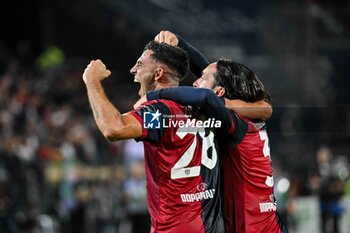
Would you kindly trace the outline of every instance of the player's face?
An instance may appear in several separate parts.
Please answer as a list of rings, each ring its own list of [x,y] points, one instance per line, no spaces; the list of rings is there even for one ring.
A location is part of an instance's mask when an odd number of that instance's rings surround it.
[[[217,71],[216,67],[216,63],[212,63],[203,70],[202,75],[201,77],[196,80],[193,84],[194,87],[205,88],[210,89],[214,89],[214,88],[216,85],[215,77],[214,76]]]
[[[135,65],[131,68],[130,73],[134,75],[134,82],[139,82],[140,84],[140,89],[138,93],[141,96],[145,95],[148,91],[153,90],[155,86],[154,83],[155,71],[159,65],[152,59],[151,54],[154,52],[150,50],[145,50],[137,61]]]

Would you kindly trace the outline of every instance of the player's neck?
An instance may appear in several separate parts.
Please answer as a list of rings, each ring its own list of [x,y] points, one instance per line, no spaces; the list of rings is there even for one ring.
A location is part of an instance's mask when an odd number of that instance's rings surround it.
[[[179,86],[179,82],[174,81],[171,81],[167,82],[158,82],[155,87],[155,90],[157,90],[165,88],[175,87]]]

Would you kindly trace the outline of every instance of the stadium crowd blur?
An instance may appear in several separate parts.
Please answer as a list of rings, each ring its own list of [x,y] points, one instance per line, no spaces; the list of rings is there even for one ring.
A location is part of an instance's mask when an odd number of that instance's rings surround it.
[[[91,57],[67,55],[67,51],[50,45],[38,53],[27,40],[17,40],[15,46],[10,46],[0,39],[0,232],[13,233],[61,232],[66,233],[110,233],[149,232],[148,216],[145,201],[145,180],[142,144],[132,140],[120,142],[108,143],[96,128],[81,78],[83,70]],[[273,104],[293,107],[275,108],[273,117],[269,122],[276,197],[280,211],[291,232],[315,232],[322,227],[324,232],[345,232],[350,229],[349,218],[350,214],[349,147],[349,107],[307,109],[294,107],[308,104],[317,106],[321,103],[335,103],[348,104],[348,94],[347,85],[331,83],[343,80],[339,77],[331,82],[326,78],[336,69],[328,59],[317,57],[316,46],[309,41],[316,39],[301,29],[296,37],[290,36],[281,25],[274,24],[277,20],[268,21],[269,17],[265,15],[262,24],[270,25],[261,33],[261,37],[278,34],[283,43],[279,43],[266,37],[264,42],[277,59],[272,63],[286,70],[285,85],[271,80],[275,76],[280,79],[284,73],[275,70],[274,75],[268,67],[266,85],[272,89],[272,97],[280,97]],[[119,45],[123,55],[131,51],[130,44],[138,44],[132,51],[135,56],[118,62],[124,71],[112,72],[116,80],[130,68],[144,44],[131,38],[137,37],[137,29],[128,29],[128,34]],[[342,33],[350,38],[348,29],[334,26],[336,22],[326,10],[315,4],[309,12],[318,27],[326,24],[337,32],[324,31],[324,41],[336,34],[338,39]],[[138,95],[130,93],[130,86],[106,80],[109,95],[125,111],[131,108]],[[69,31],[75,28],[67,20],[63,24],[66,31],[61,32],[62,37],[68,36],[65,42],[73,47],[80,43],[79,39],[69,38]],[[345,62],[335,52],[336,44],[318,50],[329,50],[330,57],[335,56],[343,70]],[[125,15],[120,14],[115,27],[122,32],[134,25],[126,25],[122,19]],[[287,11],[290,7],[286,6],[287,20],[294,16],[304,25],[300,17]],[[330,124],[324,129],[314,130],[322,120]],[[315,111],[325,115],[308,114],[304,118],[300,111]],[[337,99],[332,91],[332,85],[342,91]],[[296,102],[283,102],[283,95],[290,99],[292,92]],[[344,126],[343,131],[336,132],[333,126]],[[96,49],[95,54],[106,53],[110,51]],[[264,68],[256,70],[264,78]],[[126,76],[122,83],[132,83]],[[86,47],[92,47],[95,42],[91,40]],[[119,85],[118,94],[114,92],[115,85]],[[297,42],[300,38],[304,40],[301,47]],[[318,223],[320,228],[307,228]],[[310,86],[316,86],[316,91],[311,91]],[[90,11],[96,9],[91,2]],[[257,64],[266,64],[262,62],[256,58]],[[100,23],[105,23],[108,19],[104,18]],[[286,85],[293,90],[288,92]],[[301,223],[305,224],[304,229],[300,227]],[[110,36],[102,39],[112,40]],[[342,230],[336,229],[342,224]],[[130,46],[123,46],[127,41]],[[134,0],[126,5],[139,1]],[[339,112],[345,113],[338,117]],[[67,1],[61,7],[66,7]]]
[[[142,144],[131,141],[109,143],[99,134],[91,115],[84,88],[81,84],[82,64],[78,61],[64,61],[57,48],[49,51],[50,55],[58,53],[58,63],[50,67],[38,63],[39,69],[34,68],[33,64],[28,63],[27,57],[23,57],[5,49],[3,51],[8,59],[0,76],[0,214],[0,232],[16,233],[23,232],[69,232],[73,233],[84,232],[120,232],[119,229],[129,229],[133,226],[132,232],[148,232],[149,227],[147,211],[145,204],[145,180]],[[120,225],[124,220],[124,225]]]

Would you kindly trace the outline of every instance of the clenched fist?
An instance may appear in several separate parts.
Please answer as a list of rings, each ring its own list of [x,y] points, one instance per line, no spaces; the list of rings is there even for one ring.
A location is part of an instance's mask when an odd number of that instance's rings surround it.
[[[105,64],[99,59],[95,60],[92,60],[86,68],[83,74],[83,79],[85,83],[98,81],[100,82],[111,75],[111,71],[107,69],[106,68]]]
[[[177,46],[178,44],[178,40],[177,36],[173,33],[169,31],[161,31],[155,36],[154,40],[157,42],[162,43],[166,43],[173,46]]]

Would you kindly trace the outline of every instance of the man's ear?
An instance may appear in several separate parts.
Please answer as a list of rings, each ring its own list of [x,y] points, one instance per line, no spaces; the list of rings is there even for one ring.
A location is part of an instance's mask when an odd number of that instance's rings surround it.
[[[213,91],[214,91],[214,92],[217,96],[221,97],[225,95],[225,88],[224,88],[220,86],[216,86]]]
[[[160,77],[161,79],[164,74],[164,69],[162,67],[158,67],[155,71],[154,75],[155,73],[155,81],[159,81]]]

